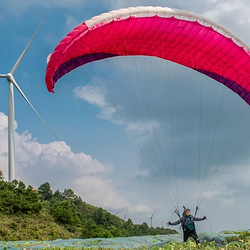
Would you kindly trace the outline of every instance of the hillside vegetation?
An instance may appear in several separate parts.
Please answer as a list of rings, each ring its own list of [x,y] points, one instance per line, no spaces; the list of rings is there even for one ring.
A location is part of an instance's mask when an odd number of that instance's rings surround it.
[[[44,183],[36,191],[30,184],[28,187],[21,181],[14,181],[10,183],[0,180],[0,241],[27,240],[52,240],[60,238],[66,239],[69,238],[89,238],[100,237],[104,238],[111,237],[141,236],[146,235],[169,234],[178,233],[174,230],[159,228],[150,228],[145,222],[140,225],[133,223],[131,219],[125,221],[101,208],[96,207],[86,203],[70,189],[65,189],[62,193],[58,190],[53,192],[49,183]],[[0,176],[3,180],[1,173]]]

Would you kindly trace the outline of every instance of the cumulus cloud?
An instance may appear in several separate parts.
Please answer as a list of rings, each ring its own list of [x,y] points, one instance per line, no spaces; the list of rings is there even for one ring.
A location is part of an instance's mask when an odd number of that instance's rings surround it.
[[[129,122],[127,127],[125,129],[126,131],[130,131],[134,133],[132,134],[139,135],[143,134],[147,132],[152,132],[153,129],[159,128],[160,124],[158,121],[154,121],[144,120],[146,121],[130,122]]]
[[[212,191],[208,191],[204,193],[204,198],[209,199],[213,198],[215,196],[219,195],[219,191],[218,190],[214,190]]]
[[[245,1],[246,0],[232,1],[225,0],[221,1],[213,1],[213,4],[215,4],[215,8],[212,9],[208,11],[206,11],[202,14],[210,18],[215,21],[217,21],[224,16],[228,16],[233,15],[239,10],[243,10],[243,6],[248,9],[250,8],[249,2]],[[235,19],[234,18],[235,22],[239,22],[239,19]]]
[[[108,178],[107,174],[113,171],[113,166],[109,163],[104,163],[92,158],[91,156],[83,153],[73,153],[72,148],[62,141],[58,142],[56,141],[46,144],[40,144],[27,130],[21,134],[15,133],[16,145],[16,178],[36,186],[48,181],[52,183],[52,188],[55,189],[72,188],[88,202],[94,205],[103,206],[106,208],[121,208],[130,204],[121,195],[117,191],[112,179]],[[0,112],[0,135],[1,139],[0,152],[0,164],[5,176],[7,177],[7,116]],[[15,127],[17,128],[17,123],[15,123]]]
[[[91,84],[86,85],[82,86],[77,86],[73,91],[74,95],[78,98],[92,105],[96,106],[100,109],[100,113],[95,116],[100,119],[109,120],[116,124],[125,126],[124,130],[129,134],[133,134],[135,136],[148,134],[152,133],[154,129],[160,128],[160,121],[152,120],[154,121],[143,119],[144,120],[131,121],[126,117],[122,116],[120,111],[123,107],[115,103],[111,103],[113,96],[111,100],[110,93],[104,88],[106,87],[101,88],[100,85],[103,80],[95,77],[92,80]],[[102,83],[102,87],[106,83]]]
[[[2,2],[3,6],[9,9],[11,9],[15,12],[19,12],[20,13],[28,11],[33,7],[37,7],[37,6],[46,8],[49,7],[57,7],[74,8],[78,8],[84,4],[83,1],[79,0],[73,0],[69,2],[70,1],[64,0],[54,0],[50,1],[50,0],[39,1],[29,0],[25,0],[21,2],[17,0],[13,0],[13,1]]]
[[[145,205],[139,204],[135,206],[130,210],[137,213],[141,213],[150,212],[152,209],[149,207]]]
[[[75,96],[91,104],[96,106],[100,109],[100,113],[96,115],[98,118],[106,120],[110,120],[114,123],[119,124],[121,124],[121,121],[116,118],[117,112],[117,108],[106,100],[106,91],[102,89],[98,86],[88,85],[84,85],[86,86],[76,87],[72,92],[76,95]],[[96,82],[97,80],[96,78],[91,81]]]
[[[110,1],[111,5],[114,9],[117,9],[126,7],[147,6],[160,6],[173,8],[184,9],[189,10],[195,12],[194,9],[209,7],[210,1],[205,2],[205,3],[198,0],[191,0],[188,2],[184,0],[175,1],[169,0],[153,0],[155,1],[149,0],[142,0],[144,1],[138,0],[121,0],[119,1]],[[213,1],[215,0],[211,0]]]
[[[74,180],[74,185],[76,190],[83,190],[82,195],[83,199],[87,200],[92,204],[94,204],[103,207],[107,209],[120,209],[129,206],[130,204],[119,195],[115,190],[116,189],[111,179],[102,179],[95,176],[84,176],[82,177]]]
[[[146,212],[152,210],[148,206],[140,204],[138,205],[129,203],[128,194],[119,192],[113,180],[108,175],[114,171],[112,163],[104,163],[92,158],[91,156],[83,153],[74,153],[69,145],[62,141],[56,141],[45,144],[39,143],[27,130],[21,134],[15,133],[16,178],[36,187],[45,182],[51,182],[53,190],[58,189],[71,188],[87,202],[94,205],[103,207],[106,209],[120,209],[126,207],[132,212]],[[0,164],[6,178],[7,178],[7,159],[8,155],[7,150],[8,119],[6,115],[0,112],[0,135],[2,142],[0,145]],[[18,124],[15,121],[15,130]],[[95,98],[95,102],[102,103],[97,101]]]

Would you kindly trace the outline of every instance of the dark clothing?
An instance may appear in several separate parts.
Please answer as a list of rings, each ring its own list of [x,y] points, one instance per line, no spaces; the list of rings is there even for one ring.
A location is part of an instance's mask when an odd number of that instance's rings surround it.
[[[200,243],[198,237],[198,236],[195,230],[191,231],[187,230],[188,231],[184,231],[184,236],[183,234],[184,240],[185,243],[187,241],[189,237],[191,237],[195,240],[196,244]]]
[[[187,231],[187,230],[191,231],[195,230],[194,220],[195,221],[201,221],[204,219],[202,218],[196,218],[191,215],[187,217],[186,216],[181,218],[177,221],[171,224],[173,225],[177,225],[181,223],[182,225],[183,231]]]
[[[190,236],[191,237],[196,241],[196,244],[200,243],[196,232],[195,227],[194,221],[201,221],[204,219],[202,218],[196,218],[191,215],[187,217],[182,217],[177,221],[171,224],[173,225],[177,225],[181,223],[183,231],[184,242],[186,242]]]

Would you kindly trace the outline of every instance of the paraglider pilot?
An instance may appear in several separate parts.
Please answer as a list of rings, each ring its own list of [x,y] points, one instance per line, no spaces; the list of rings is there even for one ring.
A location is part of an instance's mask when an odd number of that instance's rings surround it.
[[[183,215],[183,217],[180,217],[180,219],[174,223],[168,222],[169,225],[177,225],[181,223],[183,231],[183,239],[185,243],[187,241],[189,237],[191,237],[195,240],[196,244],[200,243],[196,231],[194,221],[201,221],[207,219],[205,215],[203,218],[197,218],[191,215],[190,213],[190,209],[185,209]]]

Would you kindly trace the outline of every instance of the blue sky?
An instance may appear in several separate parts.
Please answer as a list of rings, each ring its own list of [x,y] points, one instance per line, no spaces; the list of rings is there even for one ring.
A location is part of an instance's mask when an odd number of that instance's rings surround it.
[[[17,177],[36,187],[49,180],[53,189],[72,188],[88,202],[97,206],[101,206],[114,213],[123,208],[121,218],[128,207],[129,215],[135,222],[142,223],[156,209],[155,224],[160,225],[162,218],[164,222],[176,219],[167,203],[160,192],[172,196],[171,187],[168,182],[169,177],[176,192],[175,184],[177,179],[179,195],[179,205],[195,207],[197,180],[196,174],[197,152],[201,154],[197,165],[208,166],[207,176],[208,180],[216,167],[220,169],[204,198],[200,212],[201,217],[206,214],[209,220],[198,225],[200,231],[231,229],[245,229],[250,222],[247,215],[249,182],[249,129],[250,115],[249,108],[238,96],[214,81],[186,68],[154,58],[117,58],[87,65],[71,73],[60,80],[56,86],[54,94],[48,92],[44,81],[47,55],[52,52],[61,39],[77,25],[94,16],[117,8],[144,5],[165,6],[188,10],[211,18],[232,31],[249,45],[249,16],[250,4],[246,1],[226,1],[206,0],[176,1],[164,0],[154,1],[130,0],[126,1],[96,0],[91,2],[78,0],[68,1],[61,0],[45,1],[19,0],[0,1],[1,6],[0,14],[1,50],[0,73],[7,73],[20,55],[38,25],[46,7],[48,8],[45,18],[33,42],[15,75],[16,80],[31,102],[62,142],[57,142],[38,119],[19,94],[15,90],[16,148],[16,161]],[[7,120],[8,83],[1,79],[0,118],[0,133],[1,137],[0,156],[1,167],[7,177]],[[170,165],[171,173],[168,177],[164,168],[164,162]],[[237,212],[237,222],[226,218]],[[170,121],[166,127],[165,113]],[[80,103],[84,112],[71,98]],[[159,187],[162,182],[168,192]],[[150,169],[147,160],[154,170]],[[137,94],[133,86],[137,86]],[[176,165],[176,179],[174,174]]]

